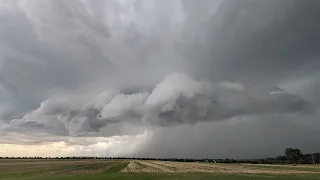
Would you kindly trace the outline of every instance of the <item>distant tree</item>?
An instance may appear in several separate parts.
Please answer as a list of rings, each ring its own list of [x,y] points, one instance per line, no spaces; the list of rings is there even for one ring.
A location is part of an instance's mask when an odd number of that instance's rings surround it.
[[[276,159],[276,161],[280,162],[282,164],[286,162],[287,160],[286,156],[277,156]]]
[[[314,154],[310,154],[310,158],[312,163],[315,165],[316,164],[315,159],[315,158]]]
[[[289,160],[295,164],[299,164],[302,157],[302,154],[300,150],[298,149],[291,148],[287,148],[285,151],[285,154],[288,160]]]

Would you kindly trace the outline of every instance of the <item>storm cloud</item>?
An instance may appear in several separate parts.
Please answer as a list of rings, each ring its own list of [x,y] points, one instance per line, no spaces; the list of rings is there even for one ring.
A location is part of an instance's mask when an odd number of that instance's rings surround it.
[[[169,1],[151,0],[99,0],[95,1],[83,0],[42,0],[1,1],[0,12],[0,144],[38,144],[58,142],[64,142],[67,146],[98,147],[93,144],[115,142],[117,148],[113,149],[101,145],[94,155],[131,155],[159,157],[249,157],[274,156],[282,152],[283,148],[294,146],[309,152],[320,151],[314,144],[319,144],[319,131],[315,126],[319,125],[319,59],[320,26],[316,21],[320,11],[320,3],[315,0],[264,1],[254,0],[173,0]],[[137,143],[126,151],[117,152],[121,146],[125,149],[131,137]],[[235,142],[242,144],[236,148]],[[81,144],[81,139],[88,143]]]

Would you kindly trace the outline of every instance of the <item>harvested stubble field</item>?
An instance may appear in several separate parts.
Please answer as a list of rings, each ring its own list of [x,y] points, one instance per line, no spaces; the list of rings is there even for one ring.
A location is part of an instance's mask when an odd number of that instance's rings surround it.
[[[193,179],[200,180],[212,179],[223,180],[243,180],[247,179],[256,180],[274,179],[289,180],[320,180],[320,166],[308,166],[268,165],[234,164],[195,163],[168,162],[164,161],[139,161],[117,160],[0,160],[0,179],[12,180],[19,179],[28,179],[39,180],[44,179],[49,180],[53,179],[72,180],[92,179],[96,180],[105,179],[129,180],[142,179],[181,180],[189,180]]]

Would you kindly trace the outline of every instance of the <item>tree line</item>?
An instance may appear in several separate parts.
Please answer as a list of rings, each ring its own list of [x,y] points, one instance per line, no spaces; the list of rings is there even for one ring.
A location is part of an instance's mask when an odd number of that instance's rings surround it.
[[[303,154],[300,149],[288,148],[284,151],[284,155],[281,155],[274,158],[256,159],[199,159],[177,158],[150,158],[128,157],[79,157],[81,156],[73,157],[0,157],[0,159],[61,159],[66,160],[79,159],[77,160],[84,159],[104,159],[125,160],[153,160],[164,161],[187,162],[196,162],[219,163],[238,163],[261,164],[292,164],[296,165],[301,164],[310,164],[319,165],[320,163],[320,153],[313,153]]]

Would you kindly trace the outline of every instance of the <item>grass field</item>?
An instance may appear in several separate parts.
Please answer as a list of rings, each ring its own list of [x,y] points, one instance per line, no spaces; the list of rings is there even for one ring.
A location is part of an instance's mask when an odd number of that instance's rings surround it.
[[[190,179],[201,180],[213,179],[220,180],[264,180],[268,179],[294,180],[320,180],[320,166],[299,166],[263,165],[241,164],[224,164],[202,163],[185,163],[175,162],[153,161],[136,161],[114,160],[0,160],[0,179],[13,180],[17,179],[50,180],[58,179],[67,180],[106,180],[110,179],[123,180],[154,180],[158,179],[165,180],[192,180]]]

